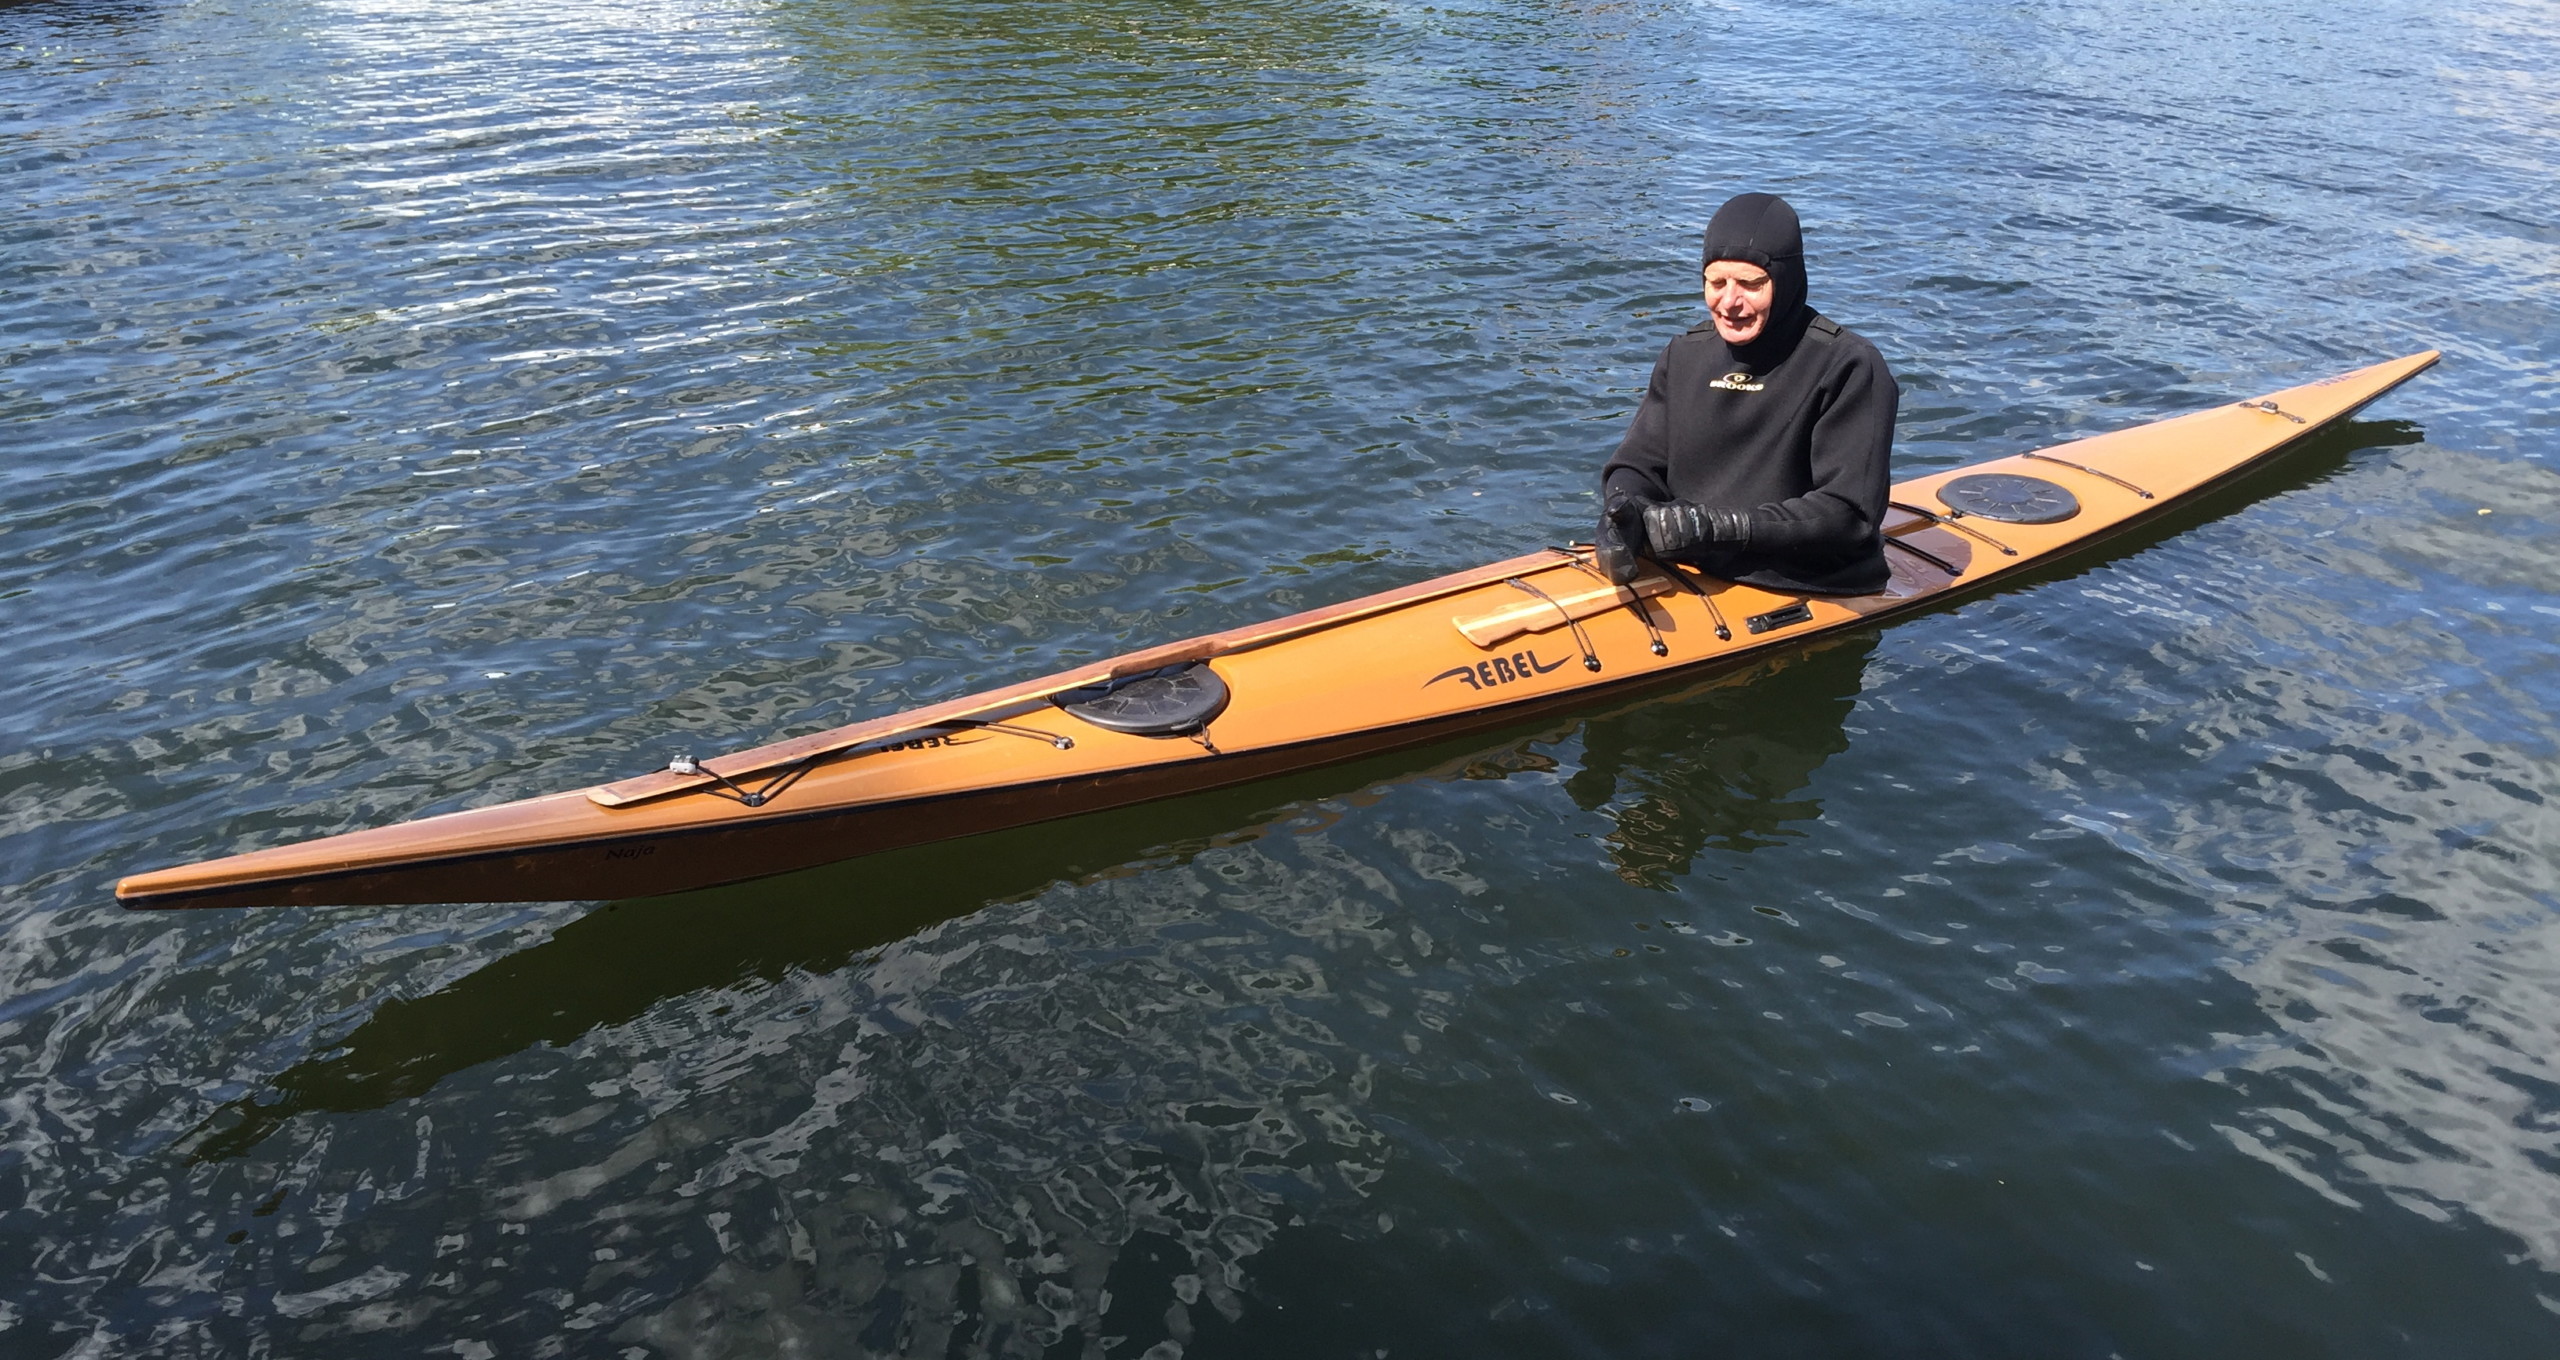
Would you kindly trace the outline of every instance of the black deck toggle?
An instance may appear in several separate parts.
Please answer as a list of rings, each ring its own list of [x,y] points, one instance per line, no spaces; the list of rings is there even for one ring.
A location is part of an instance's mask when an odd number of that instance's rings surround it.
[[[1755,635],[1811,621],[1814,617],[1808,603],[1801,601],[1746,618],[1748,632]]]

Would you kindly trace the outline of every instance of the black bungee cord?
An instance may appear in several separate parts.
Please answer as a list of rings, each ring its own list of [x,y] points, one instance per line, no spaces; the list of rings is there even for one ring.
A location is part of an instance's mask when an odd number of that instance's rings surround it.
[[[1602,670],[1602,664],[1579,622],[1573,614],[1542,589],[1518,577],[1506,578],[1507,583],[1542,600],[1555,609],[1571,632],[1581,653],[1586,670],[1596,672]]]

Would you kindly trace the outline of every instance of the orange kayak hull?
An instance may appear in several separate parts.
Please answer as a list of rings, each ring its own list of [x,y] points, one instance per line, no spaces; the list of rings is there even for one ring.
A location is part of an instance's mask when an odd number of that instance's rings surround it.
[[[1010,687],[608,784],[134,875],[117,884],[118,899],[133,908],[580,900],[658,895],[733,882],[919,844],[1223,787],[1528,719],[1624,688],[1758,660],[1811,639],[1944,602],[2133,529],[2341,419],[2437,362],[2432,350],[2244,402],[1897,483],[1885,529],[1894,582],[1878,596],[1806,599],[1665,568],[1624,589],[1600,579],[1584,552],[1556,548],[1250,627],[1163,646]],[[1198,729],[1151,736],[1083,720],[1059,702],[1179,667],[1208,667],[1230,698]],[[1949,483],[1988,474],[2048,498],[2009,519]]]

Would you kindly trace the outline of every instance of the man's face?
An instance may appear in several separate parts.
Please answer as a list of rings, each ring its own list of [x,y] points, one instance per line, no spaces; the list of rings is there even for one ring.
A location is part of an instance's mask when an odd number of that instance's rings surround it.
[[[1719,335],[1727,344],[1742,345],[1758,337],[1766,325],[1774,299],[1774,283],[1770,273],[1758,266],[1740,261],[1713,261],[1705,266],[1702,279],[1704,297]]]

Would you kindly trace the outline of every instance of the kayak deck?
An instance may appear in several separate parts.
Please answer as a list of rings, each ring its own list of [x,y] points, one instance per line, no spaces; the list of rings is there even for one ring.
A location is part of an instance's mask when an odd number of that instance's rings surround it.
[[[2437,361],[2431,350],[2257,399],[1896,483],[1884,527],[1892,584],[1876,595],[1831,599],[1768,591],[1673,568],[1615,588],[1594,569],[1588,551],[1559,548],[920,709],[602,785],[136,875],[116,885],[130,908],[562,900],[655,895],[741,880],[875,852],[1252,780],[1510,720],[1599,690],[1758,655],[1871,619],[1920,607],[2102,539],[2228,478],[2376,398]],[[1206,722],[1156,735],[1104,726],[1059,706],[1118,684],[1202,665],[1223,684],[1226,701]]]

